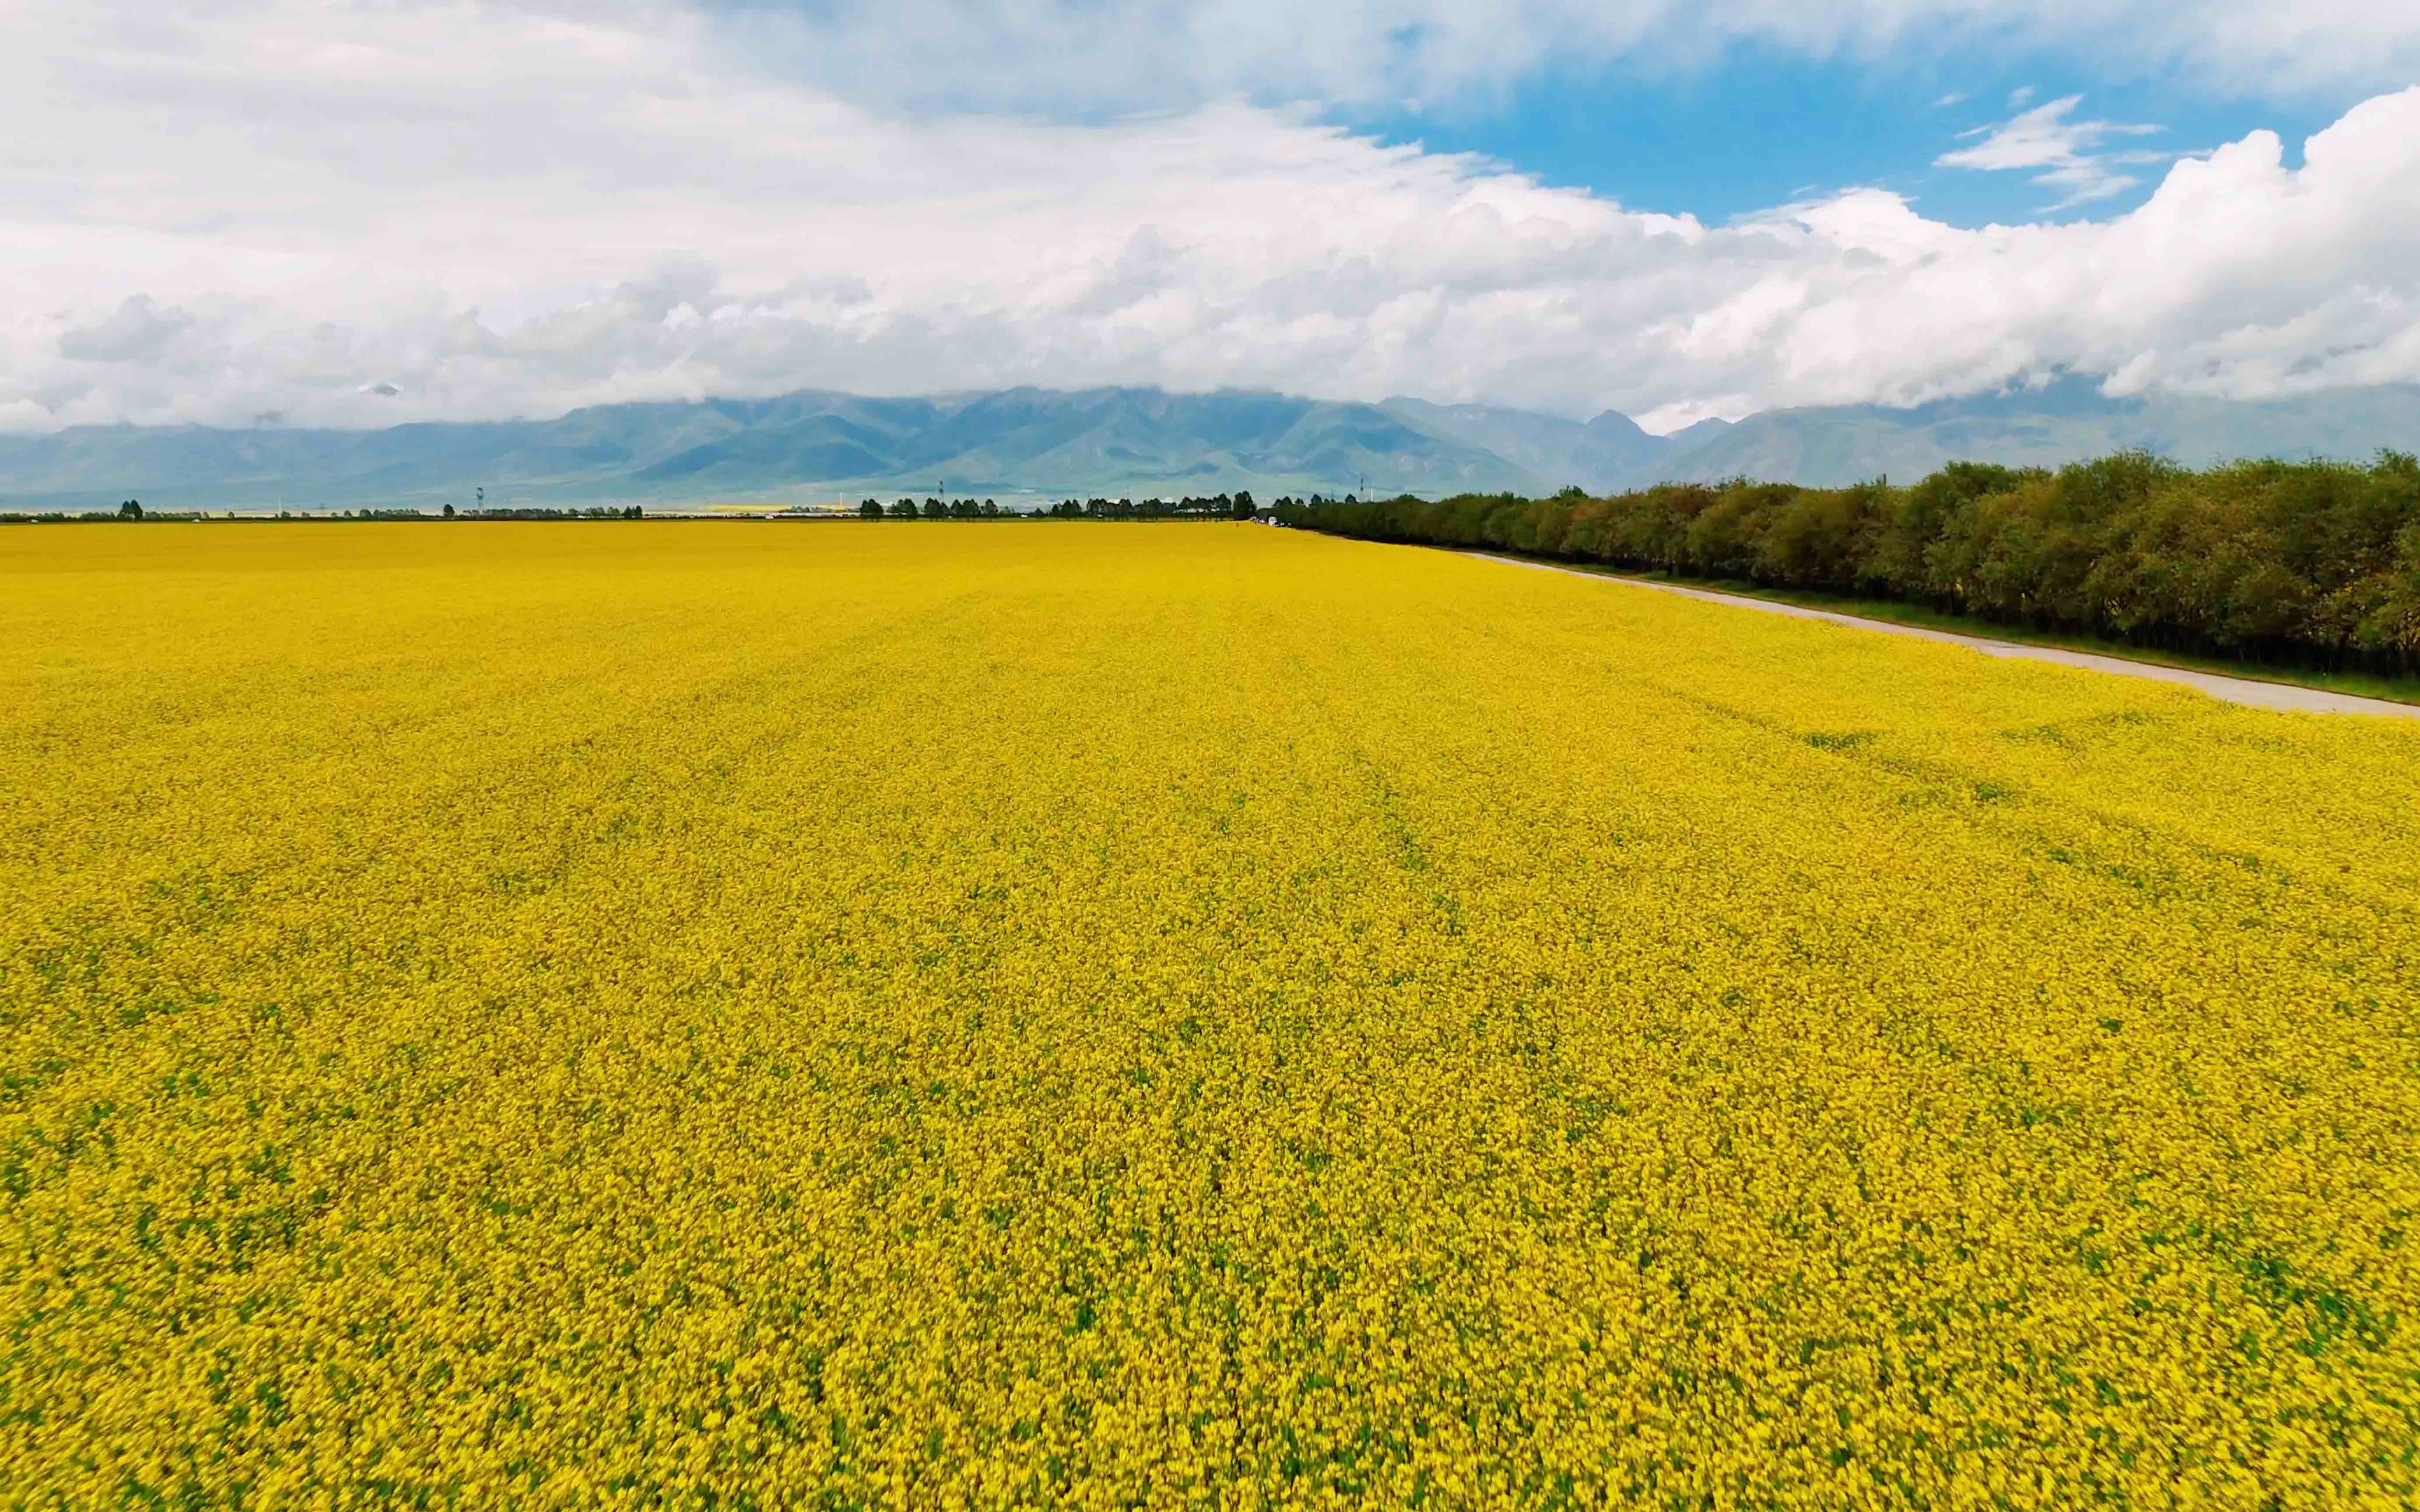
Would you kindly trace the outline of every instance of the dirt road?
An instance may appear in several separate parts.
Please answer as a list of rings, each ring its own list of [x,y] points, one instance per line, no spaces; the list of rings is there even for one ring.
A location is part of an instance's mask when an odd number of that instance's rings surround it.
[[[2225,701],[2246,705],[2296,712],[2373,715],[2420,719],[2420,706],[2292,685],[2233,677],[2110,656],[1916,627],[1746,596],[1587,571],[1483,553],[1470,553],[1492,562],[1557,572],[1780,615],[1965,646],[1993,656],[2036,660],[2190,687]]]

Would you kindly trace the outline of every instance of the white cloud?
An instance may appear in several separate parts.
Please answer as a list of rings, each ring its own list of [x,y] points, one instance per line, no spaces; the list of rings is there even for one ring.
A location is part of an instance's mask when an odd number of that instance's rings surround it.
[[[128,297],[114,313],[100,320],[70,327],[59,334],[57,347],[60,357],[80,362],[110,363],[155,361],[164,356],[168,346],[194,322],[183,310],[160,308],[147,295],[137,294]]]
[[[2267,132],[2174,166],[2143,206],[2108,223],[1953,229],[1886,193],[1860,190],[1716,227],[1543,186],[1485,162],[1360,141],[1295,111],[1224,101],[1093,123],[886,112],[737,63],[715,23],[648,3],[568,14],[458,0],[437,7],[261,0],[181,24],[156,12],[21,6],[18,45],[0,58],[0,256],[16,297],[0,313],[0,427],[110,421],[338,424],[554,412],[582,403],[825,387],[901,393],[1030,382],[1266,386],[1327,396],[1476,398],[1583,413],[1611,406],[1672,424],[1776,404],[1920,400],[2075,370],[2236,393],[2420,376],[2420,89],[2374,99],[2311,141],[2296,171]],[[1986,149],[2046,172],[2062,165],[2013,135]]]
[[[2171,154],[2135,150],[2104,153],[2096,149],[2108,138],[2157,134],[2159,127],[2069,118],[2082,96],[2070,96],[2025,111],[1997,125],[1962,133],[1975,145],[1945,153],[1935,160],[1936,165],[1986,171],[2038,170],[2030,181],[2060,193],[2061,197],[2046,208],[2054,211],[2108,199],[2141,182],[2121,169],[2169,161]],[[2023,88],[2010,98],[2019,104],[2033,92]]]
[[[1177,107],[1234,94],[1264,100],[1438,101],[1496,92],[1545,66],[1584,67],[1620,60],[1646,69],[1689,67],[1741,42],[1821,56],[2049,51],[2124,77],[2170,69],[2242,96],[2397,85],[2420,76],[2420,8],[2390,0],[818,0],[806,6],[758,4],[729,12],[720,30],[765,66],[861,99],[1043,109]]]

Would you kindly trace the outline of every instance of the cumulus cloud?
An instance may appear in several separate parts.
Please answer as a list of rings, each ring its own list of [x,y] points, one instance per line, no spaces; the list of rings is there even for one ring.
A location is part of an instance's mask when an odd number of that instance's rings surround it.
[[[2111,198],[2141,181],[2122,168],[2166,162],[2170,154],[2140,150],[2107,152],[2098,150],[2104,140],[2157,134],[2160,127],[2070,118],[2083,97],[2071,96],[2025,111],[2006,121],[1961,134],[1973,145],[1945,153],[1935,160],[1936,165],[1986,171],[2038,170],[2030,181],[2056,191],[2063,196],[2046,208],[2055,211]],[[2020,88],[2010,99],[2021,104],[2033,91]]]
[[[0,426],[119,421],[361,424],[557,412],[580,404],[826,388],[922,393],[1018,383],[1272,387],[1329,397],[1478,399],[1584,414],[1614,407],[1669,424],[1780,404],[1919,400],[2086,371],[2117,385],[2251,393],[2420,376],[2420,90],[2377,96],[2311,140],[2298,169],[2269,132],[2175,164],[2142,207],[2108,222],[1954,229],[1892,193],[1857,190],[1717,226],[1547,187],[1488,162],[1368,142],[1295,108],[1227,100],[1094,121],[888,111],[734,60],[722,22],[639,1],[574,12],[454,0],[439,7],[257,0],[203,22],[86,6],[20,8],[31,44],[0,56],[0,251],[18,298],[0,316]]]
[[[163,355],[169,344],[192,324],[192,317],[181,310],[158,306],[147,295],[131,295],[110,316],[89,323],[70,326],[57,339],[59,356],[83,363],[131,363],[156,360]]]

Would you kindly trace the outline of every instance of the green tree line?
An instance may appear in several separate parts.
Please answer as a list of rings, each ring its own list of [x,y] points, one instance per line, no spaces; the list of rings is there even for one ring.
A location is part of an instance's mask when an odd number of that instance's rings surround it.
[[[1837,489],[1759,483],[1668,484],[1599,499],[1574,488],[1544,501],[1504,495],[1277,502],[1279,523],[1364,539],[1501,550],[1679,576],[1906,602],[1995,624],[2092,635],[2150,649],[2408,673],[2420,669],[2420,460],[2386,451],[2370,463],[2247,461],[2196,471],[2138,452],[2044,471],[1956,462],[1907,487],[1878,482]]]

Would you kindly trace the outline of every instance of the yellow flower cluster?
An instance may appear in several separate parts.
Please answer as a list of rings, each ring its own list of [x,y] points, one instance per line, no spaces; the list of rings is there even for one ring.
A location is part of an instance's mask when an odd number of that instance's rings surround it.
[[[22,529],[0,540],[0,1505],[909,1507],[2410,1505],[2420,1463],[2420,730],[2238,709],[2180,691],[1419,551],[1235,526],[641,523]]]

